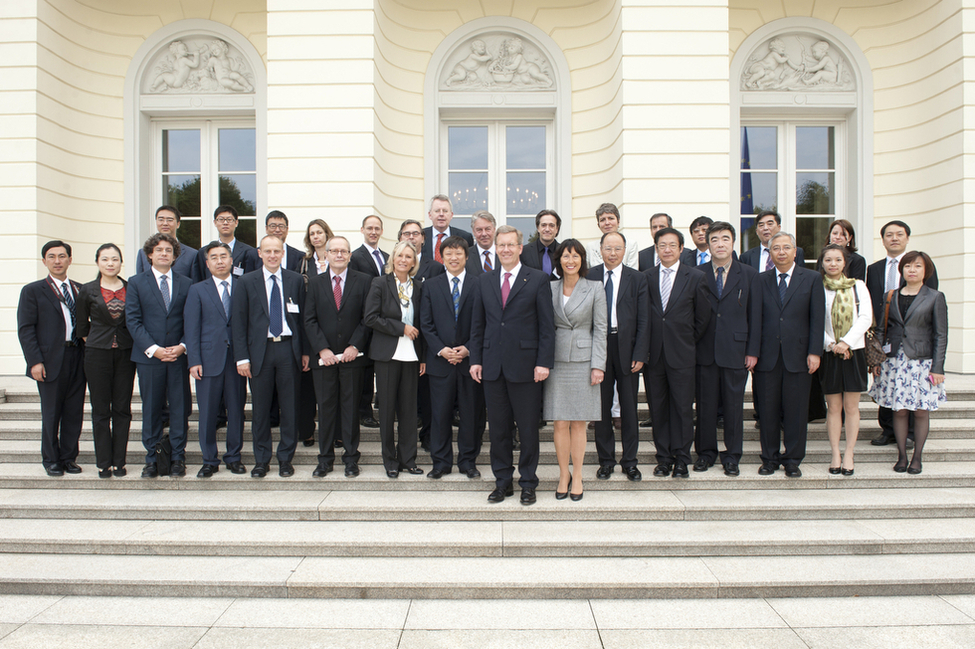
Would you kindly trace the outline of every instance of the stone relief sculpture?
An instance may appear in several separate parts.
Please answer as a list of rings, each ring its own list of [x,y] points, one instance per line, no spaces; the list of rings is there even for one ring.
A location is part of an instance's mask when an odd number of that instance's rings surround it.
[[[807,35],[795,34],[774,37],[753,52],[744,68],[741,79],[741,90],[786,91],[844,91],[856,89],[850,66],[841,54],[832,52],[830,42]]]
[[[442,90],[528,90],[549,89],[554,86],[550,63],[533,45],[527,45],[521,38],[507,34],[483,34],[461,45],[448,59],[441,85]]]
[[[153,93],[250,93],[254,91],[253,78],[242,57],[232,56],[228,43],[220,39],[200,40],[194,44],[193,38],[171,41],[167,53],[161,53],[152,67],[152,80],[147,91]]]

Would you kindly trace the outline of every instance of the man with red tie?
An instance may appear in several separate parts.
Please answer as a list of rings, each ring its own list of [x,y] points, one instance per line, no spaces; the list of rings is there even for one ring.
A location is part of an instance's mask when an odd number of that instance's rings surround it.
[[[448,197],[442,194],[438,194],[431,199],[431,206],[428,212],[432,225],[424,229],[424,241],[421,255],[427,256],[442,264],[443,260],[440,248],[443,241],[450,236],[460,236],[467,242],[468,246],[474,245],[472,234],[459,228],[451,228],[450,224],[453,218],[452,205]]]

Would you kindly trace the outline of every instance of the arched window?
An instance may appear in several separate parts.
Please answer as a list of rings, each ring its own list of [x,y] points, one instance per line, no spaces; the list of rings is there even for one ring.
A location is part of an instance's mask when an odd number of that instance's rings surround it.
[[[434,52],[425,78],[425,196],[441,193],[451,196],[455,216],[466,216],[484,208],[496,216],[499,224],[515,225],[529,237],[534,231],[534,215],[543,208],[556,209],[563,217],[563,237],[568,235],[570,202],[569,75],[565,57],[548,36],[529,23],[506,17],[490,17],[469,22],[449,35]]]
[[[850,37],[830,24],[815,19],[789,18],[771,22],[750,35],[736,52],[731,67],[732,97],[732,179],[732,210],[740,210],[741,251],[759,244],[755,229],[755,214],[768,208],[782,214],[784,230],[794,233],[809,265],[814,264],[826,237],[829,222],[840,217],[852,221],[861,240],[869,240],[873,222],[872,173],[872,79],[866,59]]]
[[[252,44],[239,33],[219,23],[203,20],[178,21],[152,34],[140,48],[129,67],[125,89],[125,163],[126,245],[135,248],[154,230],[154,209],[161,204],[174,204],[184,216],[178,235],[181,241],[195,248],[217,237],[212,221],[213,210],[220,204],[232,204],[241,214],[236,236],[254,246],[256,239],[256,218],[266,207],[266,73],[263,62]]]

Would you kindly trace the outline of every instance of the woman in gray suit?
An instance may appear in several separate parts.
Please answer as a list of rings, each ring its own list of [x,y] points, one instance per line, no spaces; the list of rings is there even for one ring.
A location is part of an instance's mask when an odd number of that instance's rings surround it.
[[[583,498],[582,469],[587,439],[586,432],[587,421],[600,419],[601,406],[599,385],[603,379],[606,360],[607,330],[607,310],[605,293],[601,283],[584,279],[588,270],[585,247],[576,239],[568,239],[561,244],[555,254],[560,278],[551,284],[556,330],[554,367],[544,384],[543,419],[554,421],[554,438],[560,473],[556,496],[560,500],[570,496],[574,502]],[[571,457],[574,473],[568,471]]]
[[[887,358],[878,370],[879,374],[868,393],[878,404],[894,411],[893,427],[898,450],[898,460],[893,469],[898,473],[920,474],[922,470],[922,452],[929,430],[929,411],[935,410],[947,400],[944,387],[944,374],[948,329],[946,300],[944,294],[923,284],[934,273],[934,266],[929,256],[923,252],[911,251],[904,255],[898,267],[906,285],[889,295],[890,304],[886,330]],[[909,467],[907,462],[906,443],[910,410],[915,413],[915,447]]]

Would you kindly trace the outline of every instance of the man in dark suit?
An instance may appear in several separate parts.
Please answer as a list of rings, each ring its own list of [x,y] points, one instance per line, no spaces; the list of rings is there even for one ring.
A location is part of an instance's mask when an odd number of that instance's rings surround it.
[[[332,470],[335,456],[334,435],[341,433],[344,449],[345,476],[352,477],[359,475],[359,420],[357,416],[362,389],[363,369],[372,329],[363,324],[364,304],[370,288],[371,278],[349,268],[350,248],[348,240],[340,235],[326,242],[329,270],[310,279],[305,307],[305,329],[312,357],[312,367],[319,413],[319,457],[313,477],[324,477]]]
[[[774,262],[769,253],[769,242],[774,235],[781,231],[781,217],[777,212],[768,210],[759,213],[756,222],[756,232],[760,241],[760,245],[749,249],[742,253],[740,257],[741,263],[751,266],[761,273],[774,267]],[[804,267],[804,254],[802,248],[796,248],[795,257],[796,263],[800,268]]]
[[[301,262],[304,255],[302,251],[287,244],[287,240],[289,229],[289,220],[285,213],[279,210],[272,210],[267,215],[265,219],[265,226],[266,234],[276,236],[285,242],[285,258],[282,266],[286,269],[295,272],[300,272]]]
[[[389,255],[378,248],[383,232],[383,223],[380,217],[371,214],[363,220],[361,230],[365,242],[353,251],[348,267],[352,270],[367,275],[371,280],[384,274]],[[372,428],[378,427],[379,423],[375,416],[372,404],[375,391],[374,369],[372,361],[366,357],[363,378],[363,391],[359,403],[359,416],[361,426]]]
[[[432,224],[424,229],[424,242],[422,250],[423,255],[432,258],[439,263],[443,263],[440,248],[443,240],[452,235],[460,236],[471,246],[475,243],[472,234],[459,228],[450,228],[453,215],[451,202],[446,195],[438,194],[431,199],[431,205],[428,214]]]
[[[480,452],[486,417],[483,391],[471,376],[468,345],[471,331],[471,322],[479,276],[470,274],[465,269],[469,249],[464,239],[454,236],[443,241],[441,249],[447,271],[425,283],[421,298],[420,319],[421,328],[426,344],[426,375],[429,379],[432,414],[430,433],[430,448],[433,466],[427,477],[438,479],[452,470],[453,460],[451,419],[455,401],[459,404],[460,423],[457,438],[457,468],[472,480],[481,476],[476,464]]]
[[[235,232],[239,222],[237,210],[233,206],[227,205],[220,205],[214,211],[214,224],[218,232],[218,240],[229,245],[233,255],[233,265],[232,273],[235,278],[239,278],[244,274],[261,268],[261,260],[255,248],[235,238]],[[206,263],[205,255],[201,249],[197,255],[198,276],[202,279],[209,279],[211,275]]]
[[[911,231],[909,225],[902,221],[897,220],[886,223],[881,229],[882,242],[887,252],[887,257],[867,266],[866,284],[871,296],[874,316],[878,330],[882,331],[884,326],[885,301],[887,292],[902,287],[905,283],[899,272],[899,264],[908,247]],[[881,432],[871,441],[871,445],[880,446],[895,443],[893,431],[893,414],[891,409],[881,406],[878,410],[878,423],[881,427]],[[939,285],[936,268],[933,273],[924,283],[929,287],[937,290]],[[913,413],[910,412],[909,429],[913,439]]]
[[[558,266],[554,257],[559,245],[557,239],[561,226],[561,218],[555,210],[543,209],[536,216],[535,220],[536,230],[538,234],[537,238],[524,246],[521,258],[521,262],[528,267],[538,269],[549,274],[551,278],[557,279],[555,272]]]
[[[818,272],[801,267],[796,261],[796,243],[791,233],[779,232],[768,241],[775,269],[762,272],[753,280],[751,326],[756,330],[749,335],[760,335],[760,346],[754,371],[753,388],[762,418],[760,475],[772,475],[781,464],[787,477],[801,477],[799,465],[804,457],[807,432],[807,416],[811,377],[819,367],[823,346],[825,307],[825,295],[821,277]],[[783,408],[783,398],[789,399],[788,407]],[[779,447],[784,440],[784,453]]]
[[[475,239],[475,244],[470,246],[466,268],[466,271],[476,277],[484,273],[491,272],[499,266],[495,241],[496,219],[491,213],[485,210],[479,210],[472,215],[471,221]]]
[[[163,435],[162,408],[168,399],[170,416],[171,476],[185,476],[185,449],[190,401],[189,378],[184,337],[184,306],[192,280],[172,272],[172,263],[179,253],[179,243],[172,235],[157,233],[149,238],[143,247],[151,266],[149,270],[130,279],[127,289],[125,310],[127,327],[133,339],[132,361],[136,363],[143,406],[143,443],[146,449],[146,464],[141,475],[146,478],[157,478],[156,447]]]
[[[73,258],[70,245],[59,240],[46,242],[42,249],[42,262],[49,272],[45,279],[29,283],[22,289],[17,312],[18,336],[27,364],[27,375],[37,382],[42,414],[42,462],[47,474],[53,477],[63,476],[65,472],[76,474],[82,471],[75,461],[78,455],[86,384],[83,359],[83,342],[76,334],[76,299],[81,285],[67,278],[67,271]]]
[[[246,470],[241,461],[242,437],[246,391],[246,381],[237,371],[233,350],[232,317],[232,298],[238,281],[232,277],[232,255],[228,244],[213,242],[205,248],[211,278],[190,286],[184,310],[184,330],[189,372],[196,382],[196,393],[200,412],[199,438],[203,459],[203,466],[197,474],[197,478],[209,478],[219,470],[220,459],[217,447],[217,420],[221,402],[225,403],[227,420],[226,451],[223,460],[230,471],[242,475]]]
[[[200,280],[199,270],[197,264],[197,250],[180,242],[180,255],[173,265],[173,272],[189,277],[194,284]],[[158,207],[155,214],[155,221],[157,232],[169,234],[175,238],[180,227],[181,215],[178,209],[172,206],[166,205]],[[136,274],[142,273],[148,270],[151,265],[144,251],[139,249],[136,260]]]
[[[600,479],[608,479],[616,466],[614,429],[611,412],[614,398],[614,386],[619,396],[622,451],[620,462],[623,471],[631,481],[642,480],[642,475],[637,467],[639,436],[637,413],[638,378],[649,353],[650,324],[649,319],[649,297],[646,276],[624,265],[626,240],[622,233],[613,232],[603,235],[601,242],[603,264],[591,268],[586,279],[602,282],[607,295],[608,322],[607,361],[601,392],[602,417],[595,427],[595,442],[600,465],[596,475]]]
[[[699,216],[693,220],[689,228],[690,235],[692,246],[687,247],[682,251],[680,263],[694,267],[710,262],[711,259],[707,237],[708,228],[713,224],[713,220],[706,216]]]
[[[687,466],[691,461],[690,450],[693,439],[693,407],[695,382],[696,344],[706,329],[710,315],[703,273],[678,261],[683,248],[683,234],[672,228],[663,228],[657,232],[655,239],[660,265],[646,271],[650,298],[650,351],[649,355],[650,403],[653,416],[653,433],[657,464],[653,476],[685,478],[689,475]]]
[[[294,475],[292,461],[297,442],[297,390],[298,372],[308,369],[309,359],[304,350],[301,309],[305,301],[304,279],[297,273],[280,268],[285,253],[283,240],[268,234],[261,241],[259,252],[263,264],[262,271],[243,276],[233,298],[232,318],[233,348],[238,373],[250,380],[253,413],[252,430],[255,464],[251,476],[260,479],[268,474],[272,449],[270,414],[271,393],[276,389],[281,407],[280,422],[280,438],[276,454],[281,478]]]
[[[710,261],[698,268],[704,275],[711,315],[707,329],[697,344],[696,357],[698,381],[698,418],[695,439],[695,447],[698,457],[693,469],[699,472],[707,470],[718,459],[717,426],[719,407],[724,411],[724,450],[720,455],[726,476],[738,476],[743,444],[743,398],[748,375],[758,355],[759,341],[751,325],[751,288],[758,271],[733,259],[736,234],[735,227],[725,221],[711,224],[708,234]]]
[[[660,264],[657,256],[655,243],[639,251],[638,260],[638,268],[640,272],[645,272]],[[673,222],[672,217],[666,213],[660,212],[651,216],[650,225],[651,237],[654,238],[659,231],[665,228],[673,228]]]
[[[522,505],[530,505],[536,502],[535,490],[538,483],[536,472],[539,454],[538,426],[540,418],[541,385],[554,365],[554,311],[549,277],[540,271],[523,266],[519,260],[522,249],[522,233],[513,227],[505,225],[497,228],[496,241],[500,267],[478,278],[478,297],[474,303],[470,347],[470,372],[475,381],[483,381],[490,425],[491,460],[497,488],[489,495],[488,502],[497,503],[513,494],[513,420],[521,436],[519,466]]]

